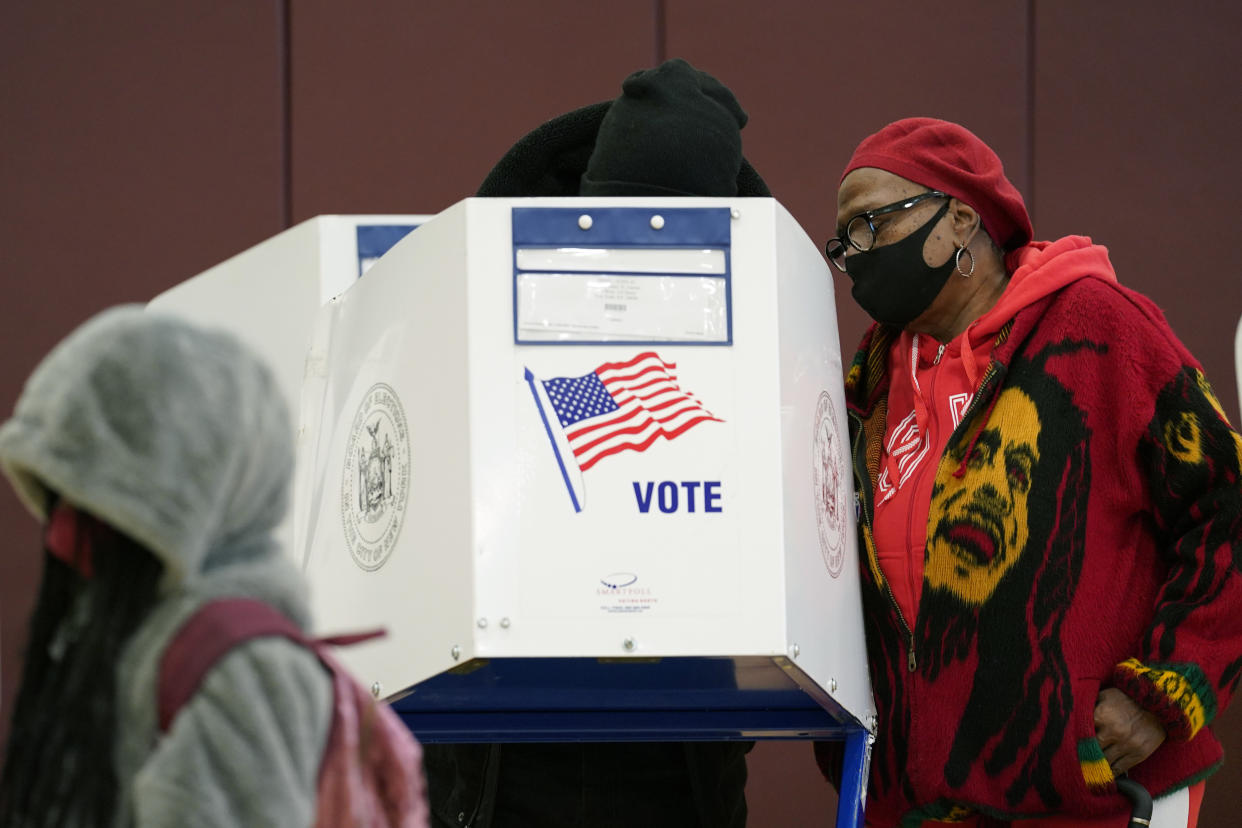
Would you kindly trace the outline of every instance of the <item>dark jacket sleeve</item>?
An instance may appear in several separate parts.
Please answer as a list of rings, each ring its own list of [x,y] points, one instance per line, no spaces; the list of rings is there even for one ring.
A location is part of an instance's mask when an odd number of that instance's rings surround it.
[[[1170,571],[1158,595],[1153,620],[1145,636],[1142,653],[1115,666],[1112,682],[1160,719],[1172,739],[1189,740],[1224,708],[1236,687],[1242,662],[1242,584],[1236,560],[1242,548],[1242,439],[1228,423],[1220,405],[1188,353],[1183,365],[1158,392],[1153,416],[1141,440],[1140,451],[1153,499],[1153,519]]]

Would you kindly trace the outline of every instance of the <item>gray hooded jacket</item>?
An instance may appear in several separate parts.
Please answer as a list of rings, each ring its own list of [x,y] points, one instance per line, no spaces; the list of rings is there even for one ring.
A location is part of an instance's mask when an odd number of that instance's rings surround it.
[[[129,306],[105,311],[76,330],[44,359],[26,383],[12,419],[0,427],[0,463],[26,506],[43,521],[48,489],[135,539],[157,556],[166,568],[158,603],[129,640],[116,670],[117,700],[115,764],[120,783],[117,826],[308,826],[313,822],[318,771],[331,717],[332,680],[312,653],[282,638],[259,639],[234,649],[208,673],[196,695],[182,708],[166,736],[156,733],[156,679],[163,648],[182,622],[209,597],[253,596],[273,605],[305,629],[309,619],[304,581],[271,534],[287,510],[292,463],[292,427],[273,377],[235,338]]]

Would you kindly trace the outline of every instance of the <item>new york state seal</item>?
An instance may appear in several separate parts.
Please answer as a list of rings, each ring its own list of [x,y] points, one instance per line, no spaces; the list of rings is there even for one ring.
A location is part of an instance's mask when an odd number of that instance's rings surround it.
[[[396,392],[386,383],[377,383],[366,392],[353,420],[345,453],[340,506],[346,543],[356,564],[365,571],[377,570],[385,564],[392,553],[404,522],[410,481],[410,447],[408,427],[403,407]]]

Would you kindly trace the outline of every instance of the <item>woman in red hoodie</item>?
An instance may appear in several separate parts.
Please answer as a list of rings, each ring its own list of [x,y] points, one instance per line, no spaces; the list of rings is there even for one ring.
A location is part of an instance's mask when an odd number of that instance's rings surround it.
[[[864,336],[846,380],[859,519],[868,646],[879,717],[867,812],[868,826],[919,826],[929,822],[1069,828],[1126,826],[1130,807],[1116,781],[1126,774],[1157,796],[1153,826],[1195,826],[1205,778],[1222,762],[1222,748],[1207,726],[1231,697],[1242,669],[1242,439],[1231,429],[1199,368],[1151,301],[1119,285],[1105,248],[1080,235],[1036,243],[1023,201],[993,151],[966,129],[945,121],[917,117],[893,123],[861,142],[843,173],[838,196],[837,235],[825,246],[829,260],[852,280],[854,299],[876,322]]]

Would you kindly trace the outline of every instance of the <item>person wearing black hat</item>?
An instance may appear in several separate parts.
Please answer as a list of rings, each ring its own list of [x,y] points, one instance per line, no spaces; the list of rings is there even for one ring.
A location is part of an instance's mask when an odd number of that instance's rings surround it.
[[[716,79],[681,59],[670,59],[654,69],[636,71],[624,80],[619,98],[585,106],[548,121],[519,140],[490,171],[476,194],[482,197],[653,196],[771,197],[765,182],[742,154],[740,132],[749,119],[730,90]]]
[[[615,742],[611,743],[424,745],[433,823],[438,828],[598,828],[640,825],[650,828],[741,828],[746,822],[745,782],[748,742]],[[654,68],[635,72],[624,80],[619,98],[577,109],[549,121],[519,140],[493,168],[477,192],[482,197],[638,196],[769,197],[768,187],[742,154],[740,132],[748,117],[729,89],[712,76],[677,58]]]

